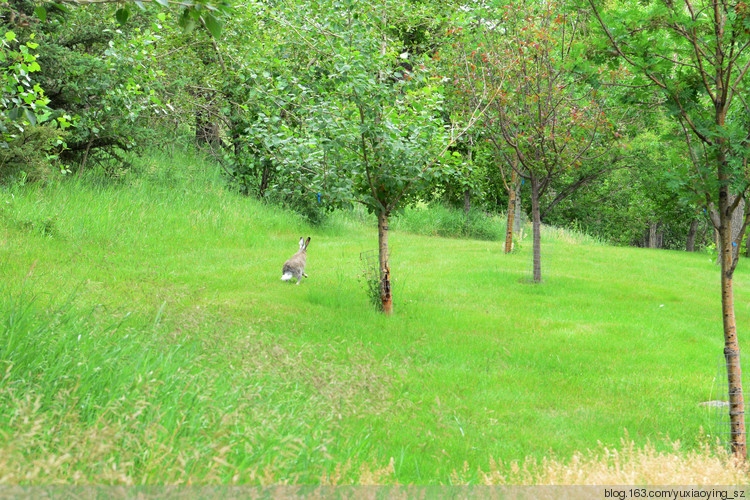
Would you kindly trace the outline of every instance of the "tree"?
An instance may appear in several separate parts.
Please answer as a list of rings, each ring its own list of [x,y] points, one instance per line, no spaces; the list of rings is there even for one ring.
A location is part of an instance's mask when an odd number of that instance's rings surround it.
[[[501,91],[506,75],[505,68],[499,65],[488,67],[489,58],[487,53],[478,49],[483,45],[485,27],[481,22],[466,16],[466,11],[460,11],[454,20],[454,27],[449,29],[440,49],[443,68],[447,75],[447,101],[452,123],[460,123],[478,105],[492,103]],[[509,161],[515,161],[515,156],[511,154],[498,154],[496,150],[490,159],[503,187],[508,194],[505,254],[510,253],[512,249],[514,211],[518,182],[516,170],[509,165]],[[472,151],[482,149],[488,139],[487,135],[479,128],[471,139]],[[482,52],[481,63],[477,69],[477,52]]]
[[[294,49],[280,48],[283,52],[312,54],[304,71],[291,75],[273,75],[266,72],[264,88],[277,107],[262,113],[249,134],[264,139],[265,149],[291,184],[278,189],[296,190],[301,196],[318,197],[321,203],[330,205],[361,204],[377,216],[380,287],[382,309],[387,315],[393,312],[389,258],[389,217],[412,200],[441,173],[440,158],[462,133],[447,127],[442,113],[441,79],[431,76],[428,56],[408,53],[389,27],[410,24],[409,6],[387,2],[375,8],[355,2],[332,0],[300,5],[301,11],[289,12],[280,21],[287,29],[286,44],[295,44]],[[469,118],[465,128],[471,127],[476,118]]]
[[[583,50],[580,14],[556,3],[518,2],[504,6],[498,18],[486,19],[481,11],[474,25],[480,36],[474,38],[476,47],[466,58],[466,77],[459,84],[464,87],[461,91],[473,101],[480,101],[487,96],[498,95],[488,105],[483,132],[520,177],[530,183],[533,226],[533,282],[541,282],[541,199],[554,182],[573,169],[581,169],[585,163],[608,154],[612,125],[607,115],[601,93],[588,83],[589,74],[572,72],[583,58]],[[571,185],[565,196],[579,187]]]
[[[718,233],[720,250],[722,312],[730,407],[731,443],[733,453],[743,458],[747,456],[743,395],[733,296],[733,274],[738,262],[741,239],[748,221],[749,204],[745,203],[743,228],[733,235],[732,220],[746,196],[750,183],[747,170],[750,153],[750,108],[745,98],[750,64],[750,17],[746,3],[727,0],[662,0],[635,4],[614,2],[607,7],[595,0],[587,0],[617,61],[624,61],[638,77],[633,86],[658,90],[662,97],[662,104],[683,130],[687,146],[689,169],[683,177],[684,184],[703,202]]]

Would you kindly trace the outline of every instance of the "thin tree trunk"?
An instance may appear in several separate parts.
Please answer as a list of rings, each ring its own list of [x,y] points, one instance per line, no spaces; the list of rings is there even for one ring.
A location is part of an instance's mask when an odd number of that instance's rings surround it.
[[[90,149],[92,145],[93,140],[93,136],[89,141],[85,150],[81,165],[79,169],[77,177],[80,179],[86,166],[87,161]]]
[[[468,221],[468,218],[471,206],[471,189],[468,184],[467,185],[464,191],[464,209],[466,218]],[[468,148],[468,152],[467,156],[469,165],[473,166],[473,146],[470,141]],[[468,181],[471,174],[471,170],[470,169],[467,175],[467,179]]]
[[[514,225],[515,231],[519,236],[519,238],[522,237],[522,233],[523,229],[521,222],[521,214],[522,210],[521,203],[521,190],[523,182],[517,179],[516,192],[515,198]]]
[[[261,179],[259,187],[258,198],[263,199],[266,191],[269,185],[270,173],[270,168],[268,165],[264,165],[262,171]]]
[[[698,235],[695,241],[706,241],[708,235],[712,228],[712,224],[708,220],[704,220],[702,224],[699,224],[699,228]]]
[[[732,449],[735,454],[746,457],[746,443],[744,413],[744,399],[741,378],[740,352],[736,332],[736,324],[734,308],[733,287],[733,273],[731,269],[732,251],[732,243],[729,239],[731,232],[731,225],[727,224],[722,229],[721,265],[722,269],[721,285],[722,291],[722,311],[725,343],[724,354],[727,366],[728,387],[730,407],[730,421]]]
[[[658,248],[657,243],[657,236],[658,222],[652,222],[649,226],[648,248],[654,249]]]
[[[533,232],[533,282],[540,283],[542,279],[541,274],[541,239],[540,230],[541,222],[539,202],[539,188],[537,179],[534,177],[531,178],[532,204],[532,216],[533,222],[532,226]]]
[[[388,260],[389,251],[388,244],[388,215],[382,212],[378,214],[379,259],[380,285],[381,300],[383,311],[387,316],[393,314],[393,307],[391,289],[390,270]]]
[[[516,204],[516,192],[517,174],[514,168],[511,177],[511,182],[509,192],[509,197],[507,215],[507,227],[504,253],[507,254],[511,252],[513,248],[513,235]]]
[[[686,252],[695,252],[695,243],[699,221],[698,219],[693,219],[690,226],[687,237],[686,248]]]
[[[719,190],[719,223],[721,274],[722,313],[725,345],[724,352],[726,362],[730,413],[731,446],[733,454],[743,459],[747,459],[747,452],[745,428],[744,399],[741,374],[740,350],[737,335],[733,293],[734,253],[733,242],[734,224],[729,212],[731,204],[731,197],[728,192],[729,188],[725,183]],[[724,168],[719,169],[719,181],[726,181],[723,174]],[[725,158],[719,158],[720,164],[723,168],[726,162]]]

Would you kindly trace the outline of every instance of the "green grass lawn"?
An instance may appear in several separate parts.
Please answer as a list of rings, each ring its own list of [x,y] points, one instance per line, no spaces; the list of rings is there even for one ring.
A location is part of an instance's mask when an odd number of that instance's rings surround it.
[[[0,189],[0,430],[0,481],[31,483],[248,483],[389,482],[435,484],[457,480],[475,482],[490,463],[554,456],[563,459],[583,450],[619,446],[624,436],[639,446],[669,447],[677,439],[687,451],[713,440],[714,413],[698,405],[722,392],[713,386],[723,345],[718,270],[708,254],[611,247],[550,228],[543,233],[543,285],[528,284],[531,268],[530,241],[512,255],[502,255],[502,241],[440,238],[395,230],[391,236],[395,316],[385,318],[368,305],[359,253],[377,248],[375,220],[359,214],[335,214],[320,227],[310,227],[298,216],[227,191],[205,164],[184,162],[168,168],[162,158],[116,185],[70,181],[47,186]],[[299,287],[280,281],[282,263],[296,251],[299,236],[311,236],[306,278]],[[747,265],[743,260],[736,273],[736,306],[740,339],[750,326]]]

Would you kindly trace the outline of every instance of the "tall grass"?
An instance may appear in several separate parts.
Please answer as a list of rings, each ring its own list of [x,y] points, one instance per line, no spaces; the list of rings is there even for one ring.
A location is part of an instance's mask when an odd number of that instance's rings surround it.
[[[637,447],[633,441],[624,438],[619,446],[610,448],[601,445],[594,449],[575,453],[571,458],[562,459],[551,457],[540,459],[530,458],[505,464],[492,460],[486,468],[482,469],[480,483],[488,485],[528,484],[543,485],[665,485],[745,485],[750,482],[747,465],[729,454],[726,450],[716,449],[708,444],[696,450],[682,450],[680,441],[670,442],[671,450],[660,451],[651,443]],[[455,471],[451,480],[459,484],[463,482],[460,471]]]
[[[430,236],[436,236],[456,238],[470,238],[474,239],[496,241],[504,239],[506,223],[503,217],[489,215],[478,209],[472,208],[467,216],[463,211],[448,207],[439,203],[430,203],[407,207],[402,213],[393,218],[392,227],[397,230]]]
[[[704,255],[605,246],[576,234],[546,229],[545,284],[536,287],[521,283],[531,258],[527,239],[513,255],[502,255],[502,238],[446,238],[411,233],[408,210],[391,236],[396,315],[387,319],[372,309],[358,280],[361,252],[377,249],[377,233],[369,215],[359,212],[333,214],[325,224],[311,228],[300,216],[229,192],[216,169],[190,156],[146,160],[112,183],[93,178],[0,189],[0,377],[0,483],[255,483],[500,483],[515,482],[666,481],[655,469],[674,470],[697,463],[726,472],[721,481],[744,482],[746,477],[713,443],[711,414],[698,403],[708,400],[722,343],[717,270]],[[311,235],[306,278],[299,287],[280,282],[281,265],[296,249],[299,236]],[[742,263],[736,274],[739,332],[748,330],[747,271]],[[413,217],[440,218],[441,208],[429,207]],[[502,235],[502,220],[488,222]],[[615,475],[629,467],[642,473]]]
[[[341,403],[340,399],[365,383],[373,383],[379,376],[369,368],[362,373],[343,368],[331,378],[313,362],[315,353],[285,346],[283,341],[250,330],[227,347],[218,331],[205,329],[186,335],[164,328],[158,321],[130,316],[105,327],[93,320],[95,314],[83,312],[68,301],[43,309],[32,299],[4,296],[0,302],[0,314],[7,318],[0,330],[3,377],[0,381],[0,427],[9,431],[0,435],[0,477],[3,483],[102,482],[133,484],[156,482],[182,483],[203,482],[317,482],[325,474],[331,451],[338,446],[332,435],[344,413],[355,410],[368,400]],[[323,376],[329,384],[341,384],[347,390],[337,391],[321,386],[315,395],[308,393]],[[328,399],[335,396],[339,410],[333,413]]]

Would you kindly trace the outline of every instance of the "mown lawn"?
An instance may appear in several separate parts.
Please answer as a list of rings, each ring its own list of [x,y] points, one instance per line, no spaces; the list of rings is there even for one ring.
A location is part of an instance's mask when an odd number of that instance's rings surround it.
[[[8,483],[304,483],[337,482],[415,483],[482,482],[482,472],[518,461],[555,457],[564,462],[580,450],[623,447],[623,442],[669,451],[677,439],[686,453],[714,441],[715,414],[698,404],[722,393],[714,385],[722,342],[718,269],[707,254],[610,247],[554,229],[544,231],[543,285],[530,285],[530,241],[512,255],[502,255],[502,242],[443,238],[396,231],[391,236],[396,315],[384,318],[368,304],[359,253],[376,249],[375,221],[359,213],[333,215],[323,226],[310,227],[298,216],[229,192],[206,165],[185,162],[166,167],[162,158],[118,184],[70,181],[44,187],[22,186],[0,190],[0,378],[0,481]],[[280,282],[281,264],[296,250],[298,237],[311,235],[306,279],[299,287]],[[739,338],[749,331],[748,272],[744,260],[735,275]]]

